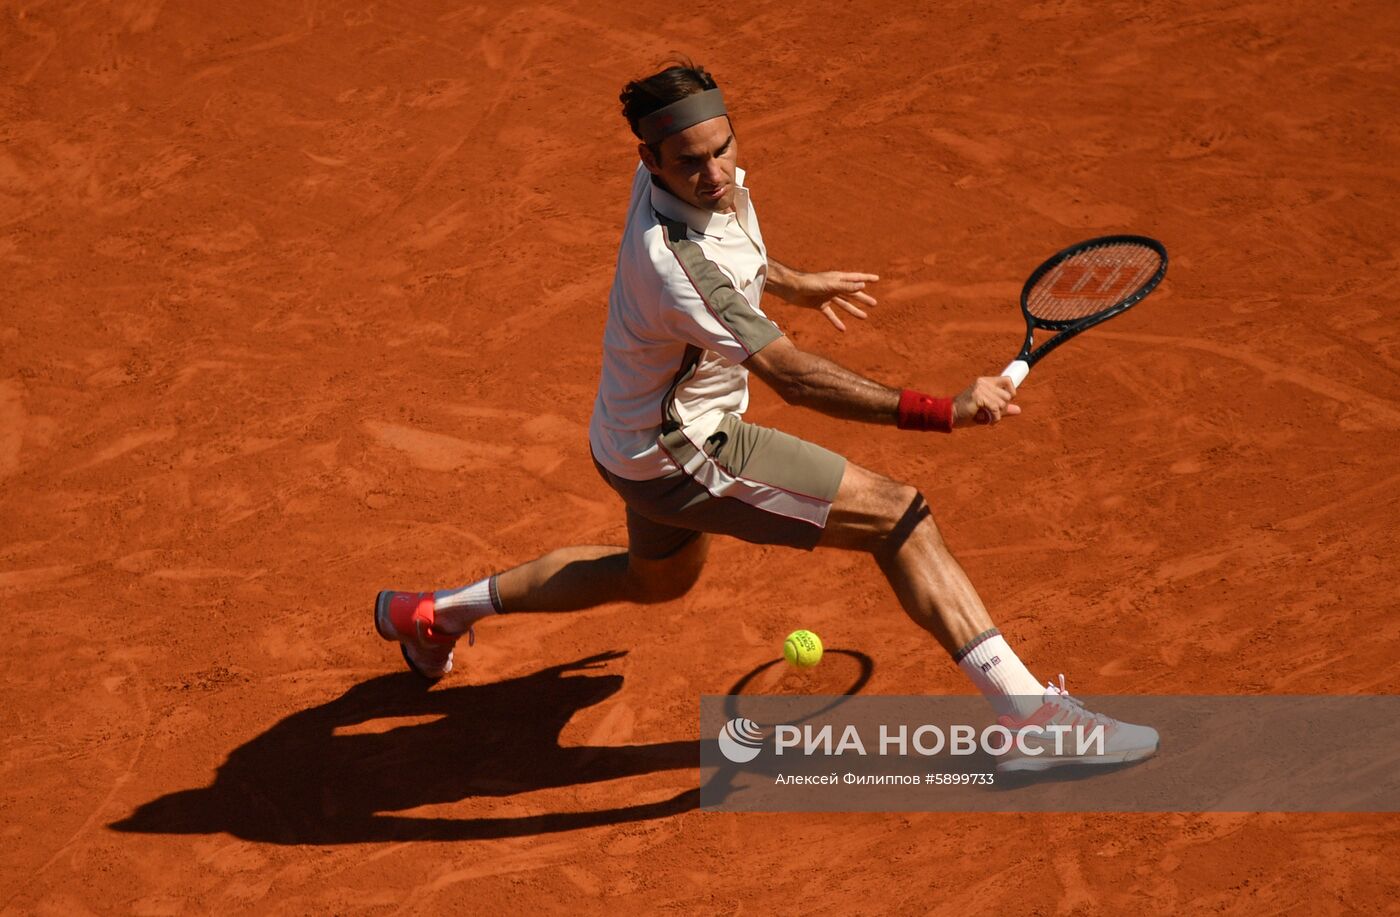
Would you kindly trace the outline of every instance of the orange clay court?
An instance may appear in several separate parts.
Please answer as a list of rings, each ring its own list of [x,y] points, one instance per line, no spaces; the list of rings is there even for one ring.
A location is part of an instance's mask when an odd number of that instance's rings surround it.
[[[456,586],[567,543],[623,543],[622,505],[591,468],[587,438],[609,287],[636,152],[616,94],[677,51],[703,62],[725,87],[769,250],[786,264],[879,272],[878,306],[842,336],[819,315],[771,301],[764,307],[799,345],[887,383],[940,392],[1001,369],[1021,339],[1016,297],[1027,272],[1053,251],[1089,236],[1138,231],[1165,241],[1173,261],[1163,286],[1126,315],[1073,341],[1036,368],[1004,423],[942,437],[845,423],[787,405],[755,380],[748,420],[792,432],[920,488],[992,613],[1033,671],[1093,694],[1394,694],[1399,690],[1400,356],[1400,13],[1392,2],[1016,2],[745,4],[160,3],[0,6],[0,583],[7,633],[0,669],[0,911],[17,914],[580,912],[1375,913],[1396,906],[1400,815],[1371,814],[721,814],[697,810],[697,703],[779,656],[784,635],[799,627],[875,663],[865,694],[969,693],[946,654],[907,620],[867,556],[717,542],[698,587],[675,603],[485,621],[448,679],[425,691],[370,625],[376,589]],[[836,693],[852,680],[846,655],[769,689]]]

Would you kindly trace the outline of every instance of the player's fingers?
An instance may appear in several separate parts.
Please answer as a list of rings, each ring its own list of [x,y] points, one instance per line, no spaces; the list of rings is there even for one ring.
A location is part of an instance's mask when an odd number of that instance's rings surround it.
[[[846,327],[829,304],[825,304],[819,309],[835,327],[842,332],[846,331]]]
[[[1015,385],[1009,377],[1003,376],[993,378],[993,384],[1004,393],[1009,398],[1014,397],[1015,393]]]
[[[843,280],[862,283],[871,282],[876,282],[880,279],[878,275],[873,274],[850,272],[838,272],[838,277]]]
[[[832,301],[843,308],[848,313],[862,319],[866,319],[869,316],[864,311],[845,299],[840,297],[835,297]]]
[[[1022,408],[1018,405],[1010,402],[1005,408],[1003,412],[1006,416],[1016,415],[1022,412]]]
[[[851,293],[851,298],[855,299],[868,306],[873,306],[877,304],[877,300],[872,296],[864,292],[858,291],[852,294]]]

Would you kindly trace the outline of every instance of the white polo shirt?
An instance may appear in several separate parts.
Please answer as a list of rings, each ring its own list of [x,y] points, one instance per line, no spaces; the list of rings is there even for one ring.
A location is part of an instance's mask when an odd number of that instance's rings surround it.
[[[741,170],[736,171],[736,212],[714,213],[691,206],[651,181],[650,173],[638,163],[604,331],[602,373],[590,425],[590,444],[596,460],[615,475],[632,480],[651,480],[680,470],[656,442],[661,433],[679,428],[699,447],[727,413],[742,414],[748,403],[747,371],[740,363],[783,333],[761,312],[760,301],[767,271],[766,251]]]

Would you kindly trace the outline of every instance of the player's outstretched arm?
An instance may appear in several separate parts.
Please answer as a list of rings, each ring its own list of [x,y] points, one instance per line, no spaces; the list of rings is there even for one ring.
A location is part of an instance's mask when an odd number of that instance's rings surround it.
[[[952,399],[934,398],[906,389],[894,389],[845,368],[825,358],[799,349],[786,336],[778,338],[748,358],[743,364],[777,392],[787,403],[810,408],[838,418],[878,424],[893,424],[912,429],[950,429],[975,423],[994,423],[1021,410],[1012,401],[1016,391],[1006,377],[981,377]]]
[[[870,423],[894,423],[901,392],[853,372],[827,359],[799,349],[785,336],[776,339],[744,361],[744,365],[777,392],[787,403],[810,408],[831,416]]]
[[[865,291],[866,286],[879,280],[878,275],[865,273],[836,271],[806,272],[788,267],[770,258],[768,262],[766,289],[788,302],[801,307],[819,310],[838,330],[845,331],[846,327],[838,311],[862,319],[868,318],[861,306],[869,307],[877,304],[877,300]]]

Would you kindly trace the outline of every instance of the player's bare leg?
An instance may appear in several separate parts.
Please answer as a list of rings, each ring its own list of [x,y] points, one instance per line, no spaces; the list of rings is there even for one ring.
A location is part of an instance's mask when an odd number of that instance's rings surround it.
[[[948,549],[927,504],[917,490],[848,462],[820,545],[869,552],[884,573],[907,615],[937,639],[955,662],[1002,714],[1024,713],[1038,704],[1044,687],[1033,677],[1002,638],[966,573]]]
[[[685,594],[698,578],[708,553],[710,536],[699,533],[675,553],[663,559],[640,558],[617,546],[576,546],[555,550],[523,565],[457,589],[425,593],[386,591],[379,594],[375,607],[375,626],[384,638],[400,642],[407,665],[424,677],[434,681],[451,670],[455,643],[465,633],[474,641],[474,625],[483,618],[504,612],[576,611],[619,600],[644,604],[671,600]]]
[[[820,545],[869,552],[877,561],[909,617],[934,636],[952,656],[978,636],[995,626],[965,571],[949,551],[925,501],[915,488],[886,478],[849,462]]]
[[[999,633],[966,574],[946,546],[929,509],[917,490],[848,463],[821,545],[867,551],[876,559],[910,618],[933,634],[1001,716],[999,721],[1010,728],[1041,727],[1054,724],[1103,722],[1107,730],[1106,750],[1089,756],[1040,752],[1009,754],[998,762],[997,771],[1040,770],[1068,763],[1111,764],[1137,760],[1155,753],[1160,739],[1152,728],[1127,724],[1091,712],[1065,691],[1063,675],[1058,686],[1040,686]]]
[[[710,537],[702,532],[669,558],[651,560],[631,555],[627,549],[613,546],[578,546],[560,549],[497,576],[497,590],[502,612],[572,611],[620,601],[648,604],[676,599],[688,592],[700,575],[708,553]]]

